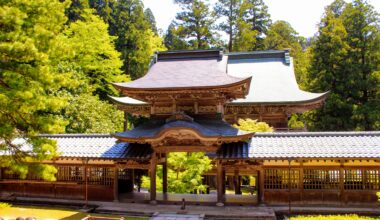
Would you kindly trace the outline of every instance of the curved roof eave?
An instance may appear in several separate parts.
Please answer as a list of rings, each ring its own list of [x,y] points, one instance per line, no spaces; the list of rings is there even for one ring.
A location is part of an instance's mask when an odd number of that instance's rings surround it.
[[[241,80],[239,81],[227,84],[214,85],[210,86],[195,86],[175,87],[157,87],[143,88],[129,87],[119,84],[124,84],[122,83],[112,83],[113,86],[118,89],[123,90],[137,91],[141,90],[146,91],[159,91],[168,90],[172,91],[183,90],[199,90],[206,89],[204,90],[213,89],[224,88],[234,86],[241,84],[248,83],[249,86],[252,78],[253,77],[247,77],[245,78],[240,78]],[[239,78],[234,77],[238,80]],[[248,90],[247,88],[247,92],[248,94]]]
[[[247,105],[251,104],[255,105],[264,104],[269,105],[267,104],[278,105],[297,104],[307,104],[315,102],[324,101],[329,93],[331,92],[329,91],[322,93],[310,93],[318,96],[308,99],[299,100],[293,101],[288,100],[274,101],[269,100],[267,101],[253,101],[249,100],[245,101],[244,99],[237,100],[227,104],[228,105]]]
[[[148,103],[135,99],[125,96],[126,97],[119,97],[109,96],[108,94],[108,98],[112,101],[119,104],[126,105],[149,105]]]

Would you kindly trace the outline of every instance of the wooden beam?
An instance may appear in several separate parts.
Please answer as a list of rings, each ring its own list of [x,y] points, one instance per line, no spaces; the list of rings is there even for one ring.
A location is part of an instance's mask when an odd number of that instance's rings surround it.
[[[114,198],[114,202],[118,202],[119,201],[119,197],[118,182],[118,169],[116,165],[114,168],[114,177],[113,190]]]
[[[236,170],[234,172],[234,184],[235,194],[239,195],[242,194],[241,191],[241,177],[239,176],[239,172],[240,171]]]
[[[157,158],[156,153],[155,151],[152,155],[150,169],[150,202],[151,204],[155,204],[157,203],[156,200],[156,166]]]
[[[300,163],[299,176],[299,183],[300,195],[300,199],[303,203],[305,201],[303,200],[304,194],[304,171],[303,162],[301,159]]]

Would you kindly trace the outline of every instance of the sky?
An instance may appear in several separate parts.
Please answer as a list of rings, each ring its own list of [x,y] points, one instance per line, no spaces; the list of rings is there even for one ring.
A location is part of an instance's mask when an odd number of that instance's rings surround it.
[[[300,36],[309,37],[313,36],[317,31],[317,25],[323,14],[325,6],[329,5],[334,0],[263,0],[268,7],[269,12],[273,21],[280,20],[284,20],[290,23],[293,28],[298,32]],[[142,0],[144,4],[145,8],[150,8],[154,15],[157,23],[157,27],[165,31],[171,22],[175,17],[176,13],[181,10],[178,6],[174,4],[174,0]],[[380,12],[380,0],[368,0],[369,3],[373,5],[378,12]],[[217,0],[211,0],[211,4]]]

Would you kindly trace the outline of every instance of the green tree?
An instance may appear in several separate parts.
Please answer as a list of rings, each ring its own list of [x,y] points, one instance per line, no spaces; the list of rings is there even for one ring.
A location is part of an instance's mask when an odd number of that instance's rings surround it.
[[[153,13],[150,8],[146,8],[148,9],[145,9],[144,14],[145,19],[148,23],[150,26],[150,27],[154,34],[158,35],[158,30],[156,25],[156,21],[154,16]]]
[[[66,123],[58,114],[67,103],[65,99],[57,96],[57,92],[63,87],[68,86],[71,82],[71,75],[66,71],[59,72],[51,66],[50,57],[57,46],[61,43],[58,38],[67,20],[64,12],[69,4],[51,0],[38,0],[34,1],[24,0],[0,1],[0,104],[0,154],[7,155],[0,158],[0,166],[10,167],[15,172],[19,173],[21,177],[25,178],[28,171],[32,172],[48,180],[53,180],[56,169],[49,165],[37,163],[31,164],[27,162],[36,162],[53,159],[57,155],[55,141],[37,137],[38,133],[63,133]],[[21,141],[17,138],[22,138],[32,146],[32,152],[21,151]]]
[[[114,43],[115,37],[111,37],[108,33],[108,25],[103,22],[99,17],[93,14],[93,9],[84,9],[81,15],[82,19],[70,24],[60,37],[64,43],[56,54],[57,66],[71,70],[75,74],[74,76],[77,80],[77,92],[70,91],[71,94],[78,94],[91,91],[94,95],[98,95],[102,100],[106,100],[108,95],[117,95],[116,91],[110,83],[115,82],[127,81],[128,79],[121,71],[122,62],[120,59],[120,54],[115,48]]]
[[[312,48],[312,60],[308,78],[311,80],[310,88],[315,91],[330,90],[331,92],[323,107],[307,115],[311,123],[309,126],[317,130],[350,130],[354,129],[361,130],[379,129],[379,78],[379,47],[380,43],[379,36],[379,19],[372,7],[363,1],[355,1],[349,4],[344,4],[341,0],[337,0],[333,4],[326,8],[325,15],[320,23],[319,34]]]
[[[105,23],[110,24],[112,21],[112,15],[113,9],[115,2],[115,0],[87,0],[90,7],[94,9],[95,9],[96,15],[100,16],[103,20]]]
[[[353,118],[355,125],[354,129],[363,130],[367,130],[380,129],[380,89],[379,91],[380,79],[379,75],[380,69],[380,25],[379,14],[375,11],[373,7],[363,0],[354,0],[352,3],[347,5],[341,16],[347,33],[347,42],[349,46],[348,56],[350,61],[350,67],[346,70],[351,72],[352,79],[355,84],[354,92],[351,90],[354,103],[353,110]]]
[[[124,115],[122,111],[117,110],[115,106],[108,103],[108,102],[99,100],[99,98],[90,94],[85,93],[78,96],[75,96],[70,99],[70,103],[65,110],[65,116],[70,123],[66,126],[66,133],[110,133],[119,132],[123,130],[123,117]]]
[[[271,20],[270,15],[268,12],[268,8],[264,2],[263,0],[244,0],[244,1],[246,5],[246,9],[244,15],[244,21],[245,21],[251,24],[251,30],[256,31],[256,33],[257,31],[255,44],[252,49],[255,50],[263,49],[263,40],[268,30],[271,25]]]
[[[116,45],[117,50],[122,54],[123,65],[122,69],[134,79],[141,77],[146,73],[152,56],[154,52],[164,50],[163,40],[152,31],[149,23],[145,20],[143,6],[140,0],[120,0],[115,3],[113,14],[113,21],[110,30],[112,35],[117,36]]]
[[[82,12],[83,14],[84,9],[88,9],[89,7],[88,0],[71,0],[71,2],[70,6],[66,9],[65,13],[68,18],[68,23],[75,22],[75,21],[83,19],[81,16]]]
[[[168,172],[168,192],[181,193],[189,193],[205,191],[207,186],[202,184],[203,174],[208,171],[212,168],[211,161],[204,153],[200,152],[198,153],[172,153],[168,154],[167,162]],[[156,183],[157,181],[157,190],[162,192],[162,166],[157,172]],[[146,188],[150,188],[150,181],[149,177],[143,177],[142,182],[142,186]]]
[[[212,47],[217,41],[213,32],[213,26],[215,22],[215,18],[212,14],[209,9],[209,5],[201,0],[195,0],[191,1],[187,0],[175,0],[175,3],[179,5],[183,11],[179,12],[176,16],[178,36],[189,43],[193,49],[206,49]]]
[[[259,122],[256,120],[251,119],[247,118],[248,119],[239,119],[237,124],[234,125],[234,127],[244,131],[257,132],[272,132],[273,130],[274,129],[267,124],[268,123],[263,122]]]
[[[169,50],[180,50],[189,49],[190,47],[187,42],[178,36],[178,32],[174,22],[173,22],[169,25],[164,37],[164,41],[165,47]]]
[[[250,50],[254,47],[256,40],[257,31],[253,29],[250,23],[244,20],[244,16],[250,5],[247,1],[237,0],[219,0],[216,5],[214,10],[218,17],[224,17],[226,20],[220,23],[218,29],[225,32],[229,36],[228,45],[228,49],[231,53],[231,51],[245,51]]]

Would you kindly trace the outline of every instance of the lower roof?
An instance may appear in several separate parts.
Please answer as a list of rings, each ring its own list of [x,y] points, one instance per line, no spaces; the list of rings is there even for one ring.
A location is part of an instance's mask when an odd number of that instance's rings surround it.
[[[300,158],[309,159],[324,159],[328,158],[335,159],[343,158],[354,159],[380,159],[380,131],[372,131],[370,132],[320,132],[280,133],[256,133],[254,137],[248,142],[243,142],[224,144],[217,153],[209,156],[225,159],[296,159]],[[119,142],[110,135],[102,134],[61,134],[59,135],[42,135],[40,136],[57,141],[58,150],[61,154],[61,158],[82,158],[105,159],[125,159],[138,160],[149,159],[153,149],[149,145],[135,144],[131,144],[123,142]],[[23,144],[23,150],[31,149],[24,140],[18,139],[16,144]]]

